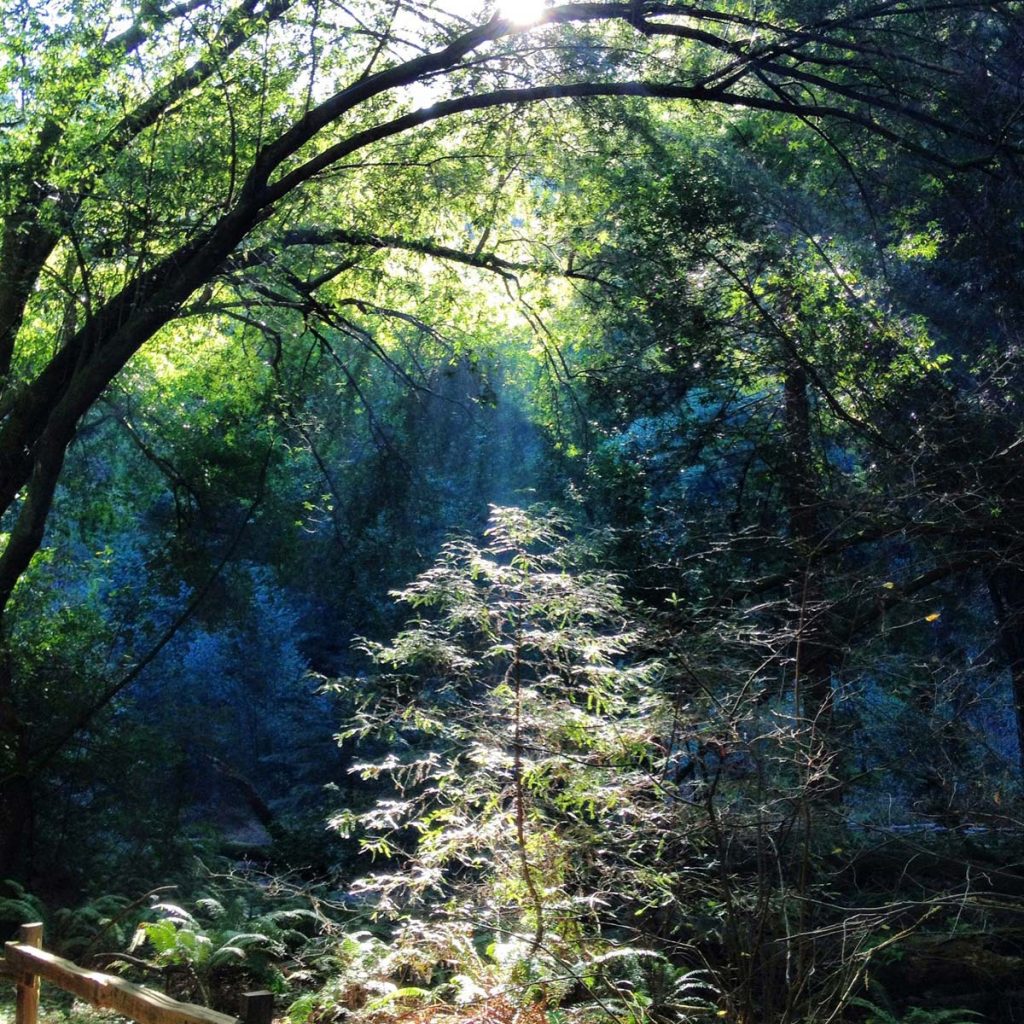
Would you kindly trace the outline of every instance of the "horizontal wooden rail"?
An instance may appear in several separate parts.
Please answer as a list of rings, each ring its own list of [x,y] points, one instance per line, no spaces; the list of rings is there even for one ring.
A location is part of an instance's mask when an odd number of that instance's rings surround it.
[[[42,949],[42,925],[23,925],[18,940],[5,944],[5,973],[14,975],[17,986],[16,1024],[37,1024],[39,979],[45,979],[97,1007],[112,1009],[142,1024],[240,1024],[237,1018],[194,1004],[179,1002],[161,992],[106,974],[81,968],[72,962]],[[242,1024],[271,1024],[274,998],[270,992],[247,992],[243,997]]]

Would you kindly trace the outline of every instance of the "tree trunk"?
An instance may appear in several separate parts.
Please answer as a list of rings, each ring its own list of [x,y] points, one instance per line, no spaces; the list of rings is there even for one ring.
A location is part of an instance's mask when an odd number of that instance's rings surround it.
[[[1018,756],[1022,773],[1024,775],[1024,571],[1014,565],[1007,565],[997,569],[990,574],[988,581],[989,590],[995,611],[1000,642],[1010,675],[1018,744]]]
[[[0,659],[0,877],[24,878],[31,846],[34,816],[31,781],[28,775],[28,761],[29,757],[27,728],[20,716],[13,697],[13,683],[9,658],[4,654]]]
[[[825,605],[817,547],[821,540],[818,481],[814,469],[807,373],[795,358],[786,365],[784,383],[784,406],[786,447],[782,482],[791,542],[798,565],[791,592],[797,615],[796,636],[793,659],[796,696],[805,718],[817,727],[829,727],[832,710],[831,678],[838,650],[823,618]]]

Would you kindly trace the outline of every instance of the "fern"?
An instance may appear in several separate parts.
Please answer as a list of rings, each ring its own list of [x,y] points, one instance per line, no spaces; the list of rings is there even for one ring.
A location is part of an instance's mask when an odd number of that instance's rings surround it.
[[[858,997],[850,999],[850,1004],[868,1010],[867,1024],[976,1024],[981,1015],[974,1010],[959,1008],[933,1008],[913,1007],[902,1017],[898,1017],[893,1013],[868,1000]]]
[[[0,919],[21,924],[45,919],[44,908],[41,902],[16,881],[9,879],[5,879],[0,884]]]
[[[289,1024],[303,1024],[307,1021],[318,1004],[319,998],[318,993],[308,993],[301,996],[290,1004],[285,1015]]]
[[[368,1002],[364,1008],[369,1012],[384,1009],[398,1002],[416,1001],[431,998],[432,994],[428,989],[412,986],[408,986],[401,988],[396,988]]]

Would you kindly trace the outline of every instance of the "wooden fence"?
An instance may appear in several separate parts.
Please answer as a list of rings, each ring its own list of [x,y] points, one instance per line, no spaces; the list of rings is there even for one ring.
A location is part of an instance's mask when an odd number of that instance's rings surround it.
[[[266,991],[247,992],[243,995],[240,1019],[201,1006],[177,1001],[162,993],[115,976],[85,969],[42,948],[43,924],[33,923],[20,926],[18,940],[6,942],[4,960],[0,962],[0,972],[13,976],[16,987],[16,1024],[38,1024],[40,980],[44,979],[99,1008],[109,1008],[142,1024],[240,1024],[271,1024],[273,1013],[273,994]]]

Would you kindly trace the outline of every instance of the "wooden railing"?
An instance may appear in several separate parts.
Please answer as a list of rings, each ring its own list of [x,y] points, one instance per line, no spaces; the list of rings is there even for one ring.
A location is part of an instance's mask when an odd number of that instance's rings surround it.
[[[13,976],[16,987],[16,1024],[38,1024],[40,980],[44,979],[99,1008],[109,1008],[142,1024],[240,1024],[271,1024],[273,1015],[273,994],[266,991],[247,992],[242,997],[241,1017],[237,1018],[197,1005],[176,1001],[165,994],[111,975],[85,969],[42,948],[43,924],[33,923],[20,926],[18,940],[6,942],[4,960],[0,962],[1,972]]]

